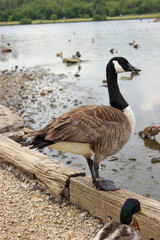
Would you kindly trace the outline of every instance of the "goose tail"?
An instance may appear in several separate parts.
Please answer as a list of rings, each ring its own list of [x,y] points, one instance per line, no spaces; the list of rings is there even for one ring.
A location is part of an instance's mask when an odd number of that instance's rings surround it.
[[[50,145],[54,143],[53,142],[46,140],[45,139],[45,127],[44,129],[35,131],[32,131],[26,134],[26,136],[25,134],[23,138],[26,139],[24,138],[34,137],[28,141],[24,142],[22,142],[22,145],[25,146],[30,146],[30,149],[37,148],[35,149],[40,149]]]

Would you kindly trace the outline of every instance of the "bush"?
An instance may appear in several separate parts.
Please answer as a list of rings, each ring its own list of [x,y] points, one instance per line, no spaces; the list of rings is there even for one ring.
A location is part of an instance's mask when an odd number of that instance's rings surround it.
[[[89,18],[91,17],[87,14],[84,14],[83,18]]]
[[[57,19],[57,15],[55,14],[51,14],[50,19],[51,20],[56,20]]]
[[[93,21],[102,21],[106,20],[106,16],[104,15],[99,15],[97,14],[93,16]]]
[[[25,24],[32,24],[32,19],[30,18],[23,18],[20,20],[20,24],[24,25]]]

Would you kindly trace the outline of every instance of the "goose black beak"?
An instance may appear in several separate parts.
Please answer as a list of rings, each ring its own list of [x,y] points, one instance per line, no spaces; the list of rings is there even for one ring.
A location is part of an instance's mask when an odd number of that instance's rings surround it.
[[[128,64],[128,68],[127,71],[129,71],[140,72],[141,70],[137,68],[136,68],[130,64]]]

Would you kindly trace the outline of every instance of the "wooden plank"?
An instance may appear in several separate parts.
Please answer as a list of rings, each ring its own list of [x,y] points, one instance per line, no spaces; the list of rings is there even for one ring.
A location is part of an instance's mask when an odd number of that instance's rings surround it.
[[[34,150],[29,149],[20,145],[12,140],[5,137],[0,137],[0,160],[6,161],[13,164],[23,170],[23,171],[28,173],[33,174],[39,179],[45,183],[49,188],[53,196],[59,200],[62,200],[63,197],[68,198],[69,196],[67,195],[69,182],[71,177],[75,177],[80,175],[84,176],[86,174],[83,172],[77,172],[64,166],[62,163],[56,160],[52,160],[50,159],[45,155]]]
[[[74,179],[71,179],[70,184],[70,201],[75,204],[81,208],[89,211],[93,215],[100,218],[106,222],[110,221],[110,218],[115,221],[119,221],[119,216],[121,208],[124,202],[128,198],[135,198],[139,200],[143,209],[148,216],[136,215],[134,216],[137,220],[140,226],[142,237],[143,240],[149,240],[151,237],[155,240],[160,240],[160,202],[152,199],[149,199],[125,189],[121,189],[113,192],[111,191],[108,192],[100,191],[94,188],[91,183],[91,179],[88,177],[78,177]]]

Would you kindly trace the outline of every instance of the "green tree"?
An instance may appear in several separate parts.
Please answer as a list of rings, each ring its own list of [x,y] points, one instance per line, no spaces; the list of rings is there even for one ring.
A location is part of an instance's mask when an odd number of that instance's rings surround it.
[[[98,18],[105,19],[105,16],[118,16],[120,13],[125,14],[136,14],[147,13],[160,12],[160,0],[0,0],[0,21],[19,21],[23,18],[40,19],[51,19],[52,14],[56,15],[58,19],[66,17],[67,18],[74,18],[87,16],[92,17],[94,16],[94,19]]]
[[[57,19],[57,15],[56,14],[52,14],[50,17],[51,20],[56,20]]]

